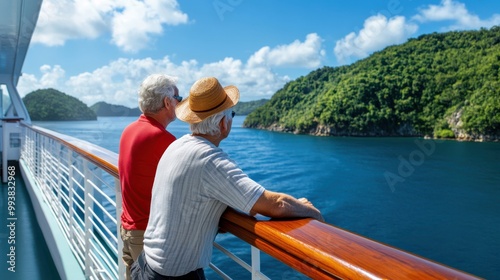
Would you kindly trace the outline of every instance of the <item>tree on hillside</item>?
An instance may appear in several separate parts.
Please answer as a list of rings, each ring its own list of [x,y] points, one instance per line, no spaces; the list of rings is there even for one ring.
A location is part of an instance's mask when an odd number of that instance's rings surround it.
[[[95,113],[91,110],[81,101],[74,97],[65,94],[55,89],[50,88],[48,89],[41,89],[31,92],[22,99],[29,113],[32,120],[37,121],[48,121],[71,120],[96,120],[97,118]]]

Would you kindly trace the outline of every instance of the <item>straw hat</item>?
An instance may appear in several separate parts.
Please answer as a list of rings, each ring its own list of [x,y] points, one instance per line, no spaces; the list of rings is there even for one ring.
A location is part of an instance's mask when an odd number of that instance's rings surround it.
[[[223,88],[217,79],[213,77],[207,77],[199,80],[194,83],[190,90],[189,97],[184,100],[177,105],[175,110],[177,118],[188,123],[198,123],[210,116],[223,111],[237,104],[239,100],[239,91],[237,87],[231,85]]]

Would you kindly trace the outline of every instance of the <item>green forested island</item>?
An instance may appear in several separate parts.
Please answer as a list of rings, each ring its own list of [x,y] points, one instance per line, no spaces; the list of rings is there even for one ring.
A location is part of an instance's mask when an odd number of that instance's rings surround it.
[[[28,94],[22,99],[32,120],[37,121],[48,121],[71,120],[96,120],[97,118],[96,114],[88,108],[88,106],[78,99],[61,92],[55,89],[50,88],[48,89],[39,89]]]
[[[496,26],[489,29],[431,34],[418,37],[398,46],[391,46],[351,65],[338,67],[324,67],[288,83],[281,89],[264,105],[247,116],[243,126],[248,127],[317,135],[360,136],[425,136],[474,140],[500,140],[500,27]]]
[[[134,108],[130,108],[125,106],[119,105],[115,105],[100,101],[89,107],[89,108],[95,112],[97,116],[138,116],[142,113],[138,107]]]
[[[233,109],[237,115],[247,115],[254,111],[256,109],[260,107],[265,104],[268,100],[269,99],[262,99],[258,100],[245,102],[239,101],[233,108]]]

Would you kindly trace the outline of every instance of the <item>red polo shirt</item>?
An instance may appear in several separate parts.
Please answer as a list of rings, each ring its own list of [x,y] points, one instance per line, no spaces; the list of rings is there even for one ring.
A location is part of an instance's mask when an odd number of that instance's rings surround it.
[[[120,141],[118,166],[122,193],[122,205],[123,211],[121,216],[122,226],[128,230],[145,230],[149,218],[152,188],[158,162],[166,149],[176,138],[170,133],[158,122],[155,119],[141,115],[138,120],[132,123],[124,129]]]

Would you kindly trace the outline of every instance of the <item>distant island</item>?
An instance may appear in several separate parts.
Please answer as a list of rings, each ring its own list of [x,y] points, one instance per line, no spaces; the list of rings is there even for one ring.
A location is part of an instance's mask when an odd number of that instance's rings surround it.
[[[120,105],[115,105],[100,101],[89,107],[89,108],[95,112],[97,116],[107,116],[105,117],[112,116],[138,116],[142,113],[138,107],[132,108]]]
[[[247,115],[254,111],[258,108],[262,106],[268,101],[270,101],[267,99],[262,99],[258,100],[245,102],[241,101],[236,104],[233,108],[234,112],[235,110],[236,115]]]
[[[138,116],[142,113],[138,107],[134,108],[130,108],[125,106],[119,105],[115,105],[104,102],[99,102],[89,107],[96,113],[97,116]],[[264,104],[269,100],[266,99],[262,99],[260,100],[244,102],[240,102],[235,106],[233,108],[237,115],[247,115],[256,109]]]
[[[39,89],[28,94],[23,99],[31,118],[34,121],[62,121],[85,120],[95,120],[99,117],[111,117],[138,116],[142,113],[138,107],[132,108],[120,105],[111,104],[101,101],[89,107],[81,101],[74,97],[68,95],[55,89],[50,88],[48,89]],[[237,115],[246,115],[267,102],[267,99],[255,100],[257,101],[240,102],[233,108]]]
[[[35,121],[59,121],[64,120],[68,121],[81,120],[97,120],[97,115],[86,104],[74,97],[68,95],[55,89],[50,88],[48,89],[39,89],[28,94],[22,99],[27,109],[31,119]]]
[[[244,122],[246,127],[286,132],[327,136],[424,136],[438,138],[481,141],[500,141],[500,26],[475,31],[457,31],[424,35],[400,45],[388,47],[348,66],[332,67],[323,67],[286,84],[272,96],[268,102],[248,115]]]

